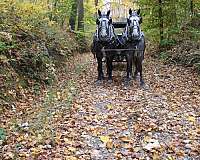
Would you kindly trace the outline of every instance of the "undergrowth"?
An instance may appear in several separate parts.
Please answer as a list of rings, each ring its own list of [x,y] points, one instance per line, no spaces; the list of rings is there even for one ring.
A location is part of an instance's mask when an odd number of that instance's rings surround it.
[[[200,72],[200,34],[199,25],[200,27],[199,15],[195,15],[197,16],[192,17],[190,22],[186,24],[184,24],[180,30],[173,35],[173,39],[166,39],[161,42],[161,49],[155,56],[157,57],[164,62],[170,63],[181,64],[188,67],[192,67],[196,69],[199,74]]]
[[[23,4],[16,1],[0,1],[0,8],[1,12],[0,19],[0,104],[8,105],[15,101],[22,99],[28,99],[28,94],[40,94],[40,90],[47,85],[51,85],[56,78],[55,72],[58,68],[60,63],[77,52],[84,50],[84,47],[80,48],[80,45],[75,34],[62,29],[60,27],[55,21],[50,21],[46,9],[39,5],[35,5],[27,2]]]

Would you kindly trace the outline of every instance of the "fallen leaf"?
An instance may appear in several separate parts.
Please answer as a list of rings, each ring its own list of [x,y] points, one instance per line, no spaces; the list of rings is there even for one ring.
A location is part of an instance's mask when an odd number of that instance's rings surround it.
[[[110,140],[109,136],[101,136],[99,137],[102,142],[106,143],[110,141]]]
[[[61,98],[61,92],[57,92],[57,99],[60,100]]]
[[[195,122],[195,117],[191,116],[189,116],[188,119],[190,122]]]
[[[92,150],[91,154],[91,158],[94,159],[95,159],[101,156],[100,154],[100,150],[99,150],[93,149],[95,150]]]
[[[73,142],[67,138],[64,138],[65,143],[71,145],[73,144]]]
[[[161,147],[159,141],[157,140],[151,139],[151,142],[144,146],[143,148],[150,151],[150,150],[160,148]]]
[[[172,156],[168,156],[167,159],[168,160],[175,160]]]
[[[134,148],[133,147],[132,145],[128,143],[124,143],[123,146],[123,148],[130,149]]]
[[[40,153],[40,149],[38,148],[31,148],[31,153],[34,155],[38,155]]]
[[[14,159],[14,153],[10,152],[9,152],[5,154],[4,157],[6,159]]]
[[[73,156],[68,156],[64,158],[67,160],[77,160],[79,159]]]
[[[18,140],[16,141],[21,142],[23,139],[24,141],[24,136],[22,135],[16,139]]]
[[[160,160],[160,157],[158,153],[153,153],[153,158],[152,156],[153,160]]]
[[[76,150],[76,148],[72,147],[68,147],[68,150],[72,152],[75,152]]]
[[[112,149],[113,147],[113,142],[111,140],[106,143],[106,148],[108,149]]]
[[[145,136],[144,139],[145,142],[150,142],[151,138],[149,136]]]
[[[180,157],[184,157],[185,154],[184,151],[178,151],[177,150],[176,155]]]
[[[134,152],[137,152],[143,149],[140,147],[134,147],[133,151],[134,149]]]
[[[67,155],[71,154],[70,153],[70,150],[69,152],[68,148],[65,148],[64,150],[64,154]]]
[[[110,110],[114,107],[110,104],[108,104],[107,107],[108,110]]]
[[[121,139],[119,140],[122,140],[124,142],[129,142],[133,141],[129,138],[131,137],[123,136],[119,138]]]

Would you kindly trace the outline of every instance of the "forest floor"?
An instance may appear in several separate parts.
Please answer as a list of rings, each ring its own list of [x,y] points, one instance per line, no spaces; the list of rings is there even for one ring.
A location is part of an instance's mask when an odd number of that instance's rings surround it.
[[[141,88],[138,81],[132,81],[129,86],[123,85],[123,77],[125,74],[125,65],[115,66],[113,77],[114,81],[111,85],[105,80],[103,83],[98,85],[94,83],[97,77],[96,64],[92,54],[82,54],[76,56],[68,69],[64,68],[58,72],[58,77],[57,84],[44,92],[43,96],[40,96],[37,101],[27,102],[19,102],[16,107],[0,117],[4,128],[6,128],[6,140],[0,144],[0,156],[3,159],[65,159],[69,160],[82,159],[104,160],[119,159],[129,160],[134,159],[166,159],[170,160],[177,159],[185,160],[194,159],[200,159],[200,80],[197,73],[189,69],[174,65],[164,64],[160,61],[147,56],[144,62],[144,79],[146,83],[146,88]]]

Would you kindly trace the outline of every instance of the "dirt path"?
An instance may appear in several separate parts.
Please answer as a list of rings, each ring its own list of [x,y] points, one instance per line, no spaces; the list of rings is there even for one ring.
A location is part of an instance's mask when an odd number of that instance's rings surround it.
[[[51,120],[48,121],[51,133],[53,132],[51,140],[47,138],[40,143],[36,142],[28,147],[20,143],[22,147],[18,150],[17,154],[26,158],[31,157],[38,159],[91,159],[95,160],[118,159],[128,160],[135,159],[182,159],[187,160],[192,159],[200,159],[200,154],[199,150],[200,146],[200,81],[197,74],[190,71],[184,68],[172,65],[165,65],[158,61],[148,57],[144,63],[144,78],[147,86],[146,90],[139,87],[139,82],[135,81],[131,82],[130,86],[124,87],[122,80],[125,68],[121,67],[114,71],[114,81],[111,85],[104,81],[100,86],[94,83],[97,74],[96,69],[96,64],[93,62],[92,55],[81,55],[84,60],[84,66],[81,70],[79,76],[75,76],[76,88],[75,98],[69,111],[62,108],[60,102],[64,100],[59,97],[51,110]],[[24,143],[33,143],[34,139],[27,138]],[[71,86],[71,94],[75,89]]]

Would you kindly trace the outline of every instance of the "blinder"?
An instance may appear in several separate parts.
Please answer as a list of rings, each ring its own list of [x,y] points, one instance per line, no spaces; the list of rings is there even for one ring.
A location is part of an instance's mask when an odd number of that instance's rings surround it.
[[[127,40],[131,41],[138,40],[141,38],[141,34],[140,25],[142,22],[142,17],[139,16],[140,12],[140,10],[136,11],[132,11],[130,8],[129,12],[129,16],[130,15],[128,19],[127,17],[127,27],[126,31],[127,33],[125,34],[127,38]]]
[[[112,19],[108,16],[110,15],[110,11],[107,12],[107,14],[102,14],[100,13],[102,12],[98,11],[99,18],[96,19],[96,23],[98,26],[96,32],[96,36],[98,40],[99,41],[103,43],[106,43],[112,40]]]

